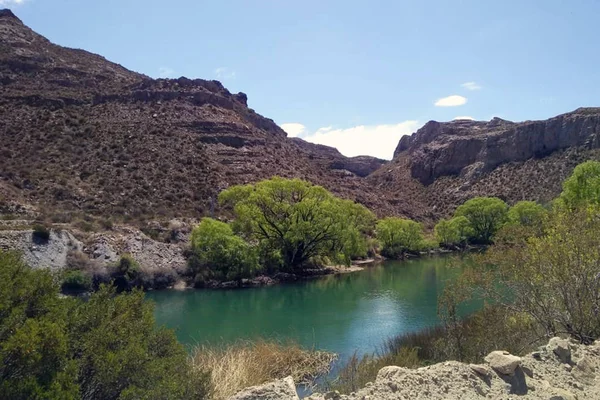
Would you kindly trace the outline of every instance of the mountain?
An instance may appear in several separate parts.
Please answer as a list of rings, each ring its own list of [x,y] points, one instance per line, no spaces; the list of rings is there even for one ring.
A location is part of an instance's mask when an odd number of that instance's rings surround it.
[[[393,205],[367,187],[363,178],[386,162],[370,157],[346,158],[335,149],[289,138],[274,122],[249,109],[245,93],[232,94],[218,82],[198,79],[154,79],[128,70],[97,55],[81,50],[66,48],[53,44],[27,27],[8,9],[0,13],[0,120],[0,139],[3,143],[0,161],[0,192],[8,199],[32,204],[53,214],[122,215],[133,221],[156,217],[195,216],[209,213],[219,191],[230,185],[251,182],[276,175],[308,179],[342,196],[355,199],[382,213],[394,213]]]
[[[371,184],[383,190],[394,190],[417,180],[421,184],[427,200],[427,207],[440,216],[447,215],[468,198],[476,196],[497,196],[511,203],[526,199],[548,202],[560,194],[562,181],[569,176],[576,165],[586,160],[600,158],[600,108],[581,108],[572,112],[542,121],[528,121],[517,123],[495,118],[488,122],[461,120],[443,123],[430,121],[412,135],[403,137],[396,148],[393,161],[387,167],[390,173],[379,170],[369,177]]]
[[[343,197],[353,199],[369,207],[379,215],[399,215],[430,223],[453,212],[455,207],[473,195],[494,195],[513,203],[524,198],[548,202],[560,192],[561,181],[584,159],[599,158],[600,108],[584,108],[544,121],[511,122],[496,118],[490,121],[429,122],[412,135],[401,138],[391,162],[365,156],[348,158],[332,148],[289,137],[274,122],[250,109],[245,93],[230,93],[220,82],[197,79],[155,79],[130,71],[93,53],[57,46],[30,29],[9,10],[0,10],[0,176],[0,213],[33,209],[54,220],[68,222],[75,218],[118,217],[137,225],[147,220],[206,216],[214,210],[217,193],[230,185],[253,182],[276,175],[307,179]]]

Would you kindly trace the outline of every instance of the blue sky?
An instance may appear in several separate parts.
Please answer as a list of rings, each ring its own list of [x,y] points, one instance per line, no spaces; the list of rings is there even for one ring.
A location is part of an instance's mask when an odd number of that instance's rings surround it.
[[[155,77],[195,77],[220,80],[233,92],[242,91],[248,94],[250,106],[263,115],[272,118],[289,132],[315,142],[334,145],[347,155],[368,154],[390,158],[400,136],[412,132],[429,120],[445,121],[464,116],[488,121],[493,115],[512,120],[543,119],[584,106],[598,106],[600,91],[600,22],[600,0],[453,0],[390,1],[286,0],[174,0],[170,2],[150,0],[0,0],[0,4],[9,7],[28,25],[54,42],[95,52],[130,69]]]

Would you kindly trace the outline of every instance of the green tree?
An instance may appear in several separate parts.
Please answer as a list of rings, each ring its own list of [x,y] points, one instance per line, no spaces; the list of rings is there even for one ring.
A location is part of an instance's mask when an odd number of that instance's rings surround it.
[[[563,184],[563,191],[559,198],[559,202],[571,209],[577,208],[583,204],[588,203],[595,205],[600,205],[600,162],[596,161],[588,161],[579,165],[575,168],[573,173]]]
[[[389,217],[378,221],[376,228],[376,234],[378,239],[382,246],[382,254],[387,257],[396,258],[408,253],[414,253],[420,251],[424,245],[423,229],[421,224],[411,220],[394,217]]]
[[[506,222],[508,208],[507,204],[499,198],[489,197],[477,197],[467,201],[462,205],[458,207],[455,213],[455,217],[459,217],[463,216],[468,219],[472,230],[469,240],[474,243],[487,244],[491,243],[494,235],[502,226]]]
[[[472,234],[472,229],[469,220],[463,216],[458,216],[449,220],[441,219],[436,225],[434,229],[436,239],[443,247],[464,246],[468,239]]]
[[[366,252],[366,233],[372,230],[375,218],[371,212],[364,207],[349,201],[337,198],[323,188],[298,179],[285,179],[276,177],[251,185],[235,186],[222,192],[219,197],[220,203],[233,208],[235,216],[234,229],[249,241],[257,243],[264,253],[270,254],[271,258],[280,260],[284,268],[291,270],[303,269],[319,258],[327,258],[339,262],[349,262],[350,257]]]
[[[182,345],[177,342],[173,331],[155,328],[152,303],[144,301],[144,294],[140,291],[117,295],[114,287],[103,286],[86,302],[73,298],[60,298],[58,280],[47,270],[34,270],[25,265],[17,254],[0,252],[0,399],[77,399],[81,398],[116,399],[173,399],[204,398],[209,389],[205,373],[191,368]]]
[[[203,218],[200,223],[192,232],[191,243],[195,258],[195,273],[211,275],[220,280],[236,280],[251,276],[258,268],[257,251],[241,238],[235,235],[232,229],[228,224],[209,218]]]
[[[537,227],[541,225],[548,214],[547,210],[540,204],[534,201],[520,201],[510,208],[507,215],[508,221],[510,224]]]

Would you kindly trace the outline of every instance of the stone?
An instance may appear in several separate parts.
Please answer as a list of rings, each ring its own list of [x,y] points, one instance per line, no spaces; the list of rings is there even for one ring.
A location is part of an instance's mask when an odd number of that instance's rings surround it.
[[[485,361],[489,363],[490,367],[500,374],[509,375],[513,374],[516,368],[520,366],[522,361],[520,357],[515,356],[505,351],[493,351],[485,357]]]
[[[484,376],[488,376],[490,375],[490,371],[487,366],[483,365],[475,364],[470,364],[469,367],[475,372],[480,375]]]
[[[595,368],[591,361],[589,357],[585,356],[579,360],[575,368],[572,369],[572,375],[579,381],[583,383],[589,384],[593,384],[595,377]]]
[[[555,354],[562,363],[571,363],[571,349],[568,340],[557,337],[553,337],[549,342],[547,346],[547,351],[551,353]]]
[[[379,370],[378,374],[377,375],[376,381],[386,380],[391,379],[400,375],[404,374],[407,370],[404,368],[396,366],[386,366]]]
[[[325,400],[339,400],[341,397],[340,393],[337,391],[333,391],[325,394],[324,397]]]
[[[299,400],[293,378],[289,376],[283,379],[278,380],[262,385],[251,387],[244,390],[229,398],[229,400]]]

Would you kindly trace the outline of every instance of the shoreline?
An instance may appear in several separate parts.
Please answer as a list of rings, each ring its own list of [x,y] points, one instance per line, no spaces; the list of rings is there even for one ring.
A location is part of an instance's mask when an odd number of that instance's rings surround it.
[[[278,273],[272,276],[261,275],[251,279],[243,279],[240,281],[226,281],[222,282],[216,281],[209,281],[202,287],[195,287],[182,280],[177,281],[174,285],[164,289],[151,289],[154,290],[175,290],[179,291],[194,290],[211,290],[234,289],[242,289],[257,288],[302,281],[306,281],[322,277],[340,275],[362,271],[371,266],[381,263],[385,259],[379,258],[373,258],[369,259],[354,261],[350,266],[340,265],[327,266],[319,269],[307,269],[304,274]]]

